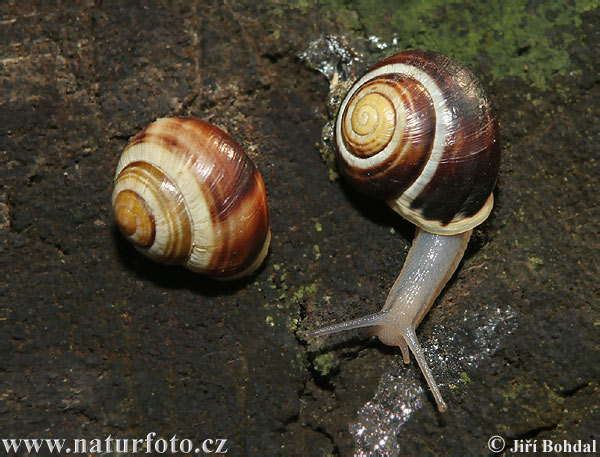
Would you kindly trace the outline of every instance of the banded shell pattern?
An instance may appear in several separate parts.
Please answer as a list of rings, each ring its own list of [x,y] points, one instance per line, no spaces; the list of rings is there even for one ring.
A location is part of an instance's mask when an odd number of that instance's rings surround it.
[[[183,265],[188,269],[221,279],[232,279],[249,274],[261,264],[267,253],[270,239],[266,193],[261,175],[240,146],[231,136],[212,124],[194,118],[167,118],[157,120],[134,137],[123,152],[117,167],[112,198],[116,222],[121,232],[143,254],[162,263]]]
[[[439,53],[428,51],[406,51],[388,58],[376,64],[352,86],[341,105],[335,127],[335,135],[338,163],[343,173],[353,186],[370,196],[385,199],[394,210],[413,223],[429,232],[444,235],[464,232],[483,222],[488,217],[493,205],[493,190],[500,165],[500,141],[498,124],[489,100],[475,76],[462,64]]]

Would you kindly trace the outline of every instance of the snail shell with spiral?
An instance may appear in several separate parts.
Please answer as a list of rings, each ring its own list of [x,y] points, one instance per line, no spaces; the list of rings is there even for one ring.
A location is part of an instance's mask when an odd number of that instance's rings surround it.
[[[482,223],[489,215],[493,205],[493,189],[498,175],[500,160],[500,137],[498,124],[489,99],[474,74],[459,62],[436,52],[416,50],[403,52],[377,63],[351,87],[340,107],[335,128],[337,160],[342,172],[350,183],[360,191],[375,198],[385,199],[391,208],[417,226],[416,236],[400,273],[379,312],[317,329],[306,334],[307,338],[358,328],[368,327],[383,343],[400,347],[405,363],[410,362],[409,351],[413,354],[429,385],[440,411],[447,408],[416,335],[416,329],[460,263],[474,227]]]
[[[341,169],[353,186],[367,195],[387,200],[389,205],[404,217],[425,230],[437,234],[448,234],[464,232],[478,225],[488,217],[493,205],[493,191],[500,164],[500,139],[498,125],[489,100],[476,78],[464,65],[439,53],[428,51],[406,51],[377,63],[351,88],[341,106],[336,123],[336,139],[337,159]]]
[[[233,138],[214,125],[194,118],[167,118],[157,120],[134,137],[123,152],[117,167],[112,200],[116,222],[121,232],[143,254],[162,263],[183,265],[188,269],[222,279],[232,279],[249,274],[261,264],[267,253],[270,240],[266,192],[262,177],[252,162]]]

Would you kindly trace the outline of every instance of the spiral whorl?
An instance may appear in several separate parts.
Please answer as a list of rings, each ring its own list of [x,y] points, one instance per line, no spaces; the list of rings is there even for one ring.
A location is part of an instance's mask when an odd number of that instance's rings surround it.
[[[247,274],[259,266],[267,253],[270,237],[265,187],[259,172],[238,144],[227,134],[213,125],[196,119],[171,118],[157,120],[133,138],[126,148],[117,167],[113,197],[113,204],[117,225],[122,233],[145,255],[162,263],[181,264],[192,270],[218,277],[232,278]]]
[[[433,233],[445,234],[465,232],[487,219],[493,203],[492,193],[499,167],[500,149],[498,124],[491,108],[491,104],[475,76],[462,64],[438,53],[426,51],[406,51],[379,62],[352,86],[341,105],[336,122],[335,135],[338,162],[343,173],[357,189],[371,196],[387,200],[393,209],[420,227]]]

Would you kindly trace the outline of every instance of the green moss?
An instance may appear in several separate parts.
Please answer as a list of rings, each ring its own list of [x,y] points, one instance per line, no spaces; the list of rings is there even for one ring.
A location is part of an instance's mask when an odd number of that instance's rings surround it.
[[[315,244],[314,246],[313,244],[313,253],[315,256],[315,260],[319,260],[321,256],[320,250],[319,246]]]
[[[323,376],[328,375],[337,365],[338,361],[335,355],[331,352],[327,352],[316,356],[313,362],[313,366],[315,370],[319,372]]]
[[[333,120],[336,116],[332,116],[330,120],[325,124],[322,130],[322,135],[323,143],[319,150],[322,160],[328,165],[328,173],[330,182],[334,182],[338,179],[338,175],[336,167],[336,163],[333,144],[333,134],[334,129],[333,124]]]
[[[581,24],[581,14],[598,6],[598,0],[556,1],[537,4],[520,0],[508,0],[501,2],[483,2],[472,0],[450,3],[443,0],[416,1],[410,0],[356,0],[348,2],[330,0],[322,3],[338,10],[338,20],[343,23],[350,18],[349,29],[355,27],[354,15],[348,14],[346,10],[355,12],[365,36],[377,36],[388,42],[396,41],[391,53],[398,50],[419,48],[435,50],[454,57],[467,64],[474,64],[480,60],[490,67],[493,78],[517,77],[527,80],[538,88],[545,88],[554,73],[566,74],[572,67],[567,45],[575,40],[573,29]]]
[[[295,290],[293,294],[293,298],[294,302],[299,303],[303,301],[307,296],[314,297],[318,289],[318,280],[311,284],[304,286],[300,286]]]
[[[564,399],[545,384],[532,383],[527,380],[522,383],[518,381],[507,384],[506,389],[503,393],[503,403],[497,407],[499,414],[499,423],[509,422],[502,420],[502,416],[516,418],[504,432],[509,435],[518,435],[534,429],[549,427],[558,422],[563,412]]]
[[[319,285],[319,280],[307,285],[301,286],[294,289],[291,297],[287,294],[288,286],[284,281],[287,273],[283,272],[278,278],[282,281],[279,285],[275,285],[272,281],[269,286],[271,289],[276,288],[282,289],[283,291],[274,302],[266,302],[262,304],[262,308],[270,313],[274,311],[274,314],[269,314],[265,317],[265,321],[268,326],[272,327],[284,325],[290,332],[295,332],[299,324],[299,317],[300,309],[299,304],[307,300],[311,300],[315,301]],[[271,282],[277,275],[273,275],[270,278]],[[281,271],[281,268],[276,269]]]
[[[544,263],[543,259],[534,256],[530,256],[532,257],[529,257],[529,260],[534,269],[536,269],[544,264]]]
[[[285,290],[277,298],[276,302],[267,302],[262,304],[262,308],[269,312],[277,310],[274,314],[268,314],[265,319],[266,324],[271,327],[284,325],[290,332],[294,332],[298,329],[300,307],[297,305],[308,299],[315,300],[318,287],[318,280],[308,285],[296,287],[290,299],[287,292],[288,286],[282,281],[286,278],[286,273],[282,273],[279,277],[283,283],[276,287]],[[273,288],[274,284],[270,283],[270,288]]]
[[[472,381],[471,380],[467,373],[463,371],[460,374],[460,381],[464,384],[468,384]]]
[[[569,53],[569,44],[575,41],[580,34],[575,31],[582,23],[581,14],[598,7],[598,0],[562,0],[539,2],[519,0],[507,0],[500,2],[483,2],[476,0],[449,2],[442,0],[292,0],[285,2],[270,0],[267,4],[271,15],[275,18],[271,34],[274,39],[280,39],[282,35],[281,26],[299,16],[320,24],[320,29],[324,29],[330,22],[332,30],[345,30],[350,36],[377,37],[388,43],[395,43],[388,50],[390,54],[405,49],[431,49],[447,54],[471,66],[480,64],[489,70],[493,79],[516,77],[524,79],[537,88],[545,89],[554,74],[566,74],[574,70]]]
[[[514,401],[512,400],[529,399],[543,399],[543,404],[544,408],[559,406],[564,403],[564,399],[557,394],[544,383],[543,384],[527,383],[519,383],[517,382],[507,385],[507,389],[503,393],[504,401],[505,405]],[[531,402],[521,402],[518,404],[519,408],[535,413],[538,407],[532,400]]]

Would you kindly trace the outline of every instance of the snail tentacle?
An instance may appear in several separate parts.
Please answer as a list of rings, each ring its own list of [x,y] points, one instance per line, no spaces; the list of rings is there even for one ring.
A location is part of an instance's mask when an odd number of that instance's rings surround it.
[[[340,323],[328,325],[305,333],[305,338],[308,339],[354,329],[382,325],[386,322],[386,311],[381,311],[376,313],[360,317],[352,320],[344,321]]]
[[[309,333],[308,336],[319,336],[337,331],[372,325],[372,331],[383,343],[400,347],[404,362],[409,363],[409,349],[415,357],[435,397],[439,410],[444,411],[446,407],[416,337],[415,330],[459,264],[473,229],[488,218],[494,203],[493,192],[500,165],[500,136],[498,123],[489,99],[474,74],[463,64],[436,52],[416,50],[403,52],[378,62],[351,87],[341,104],[335,124],[336,159],[343,176],[358,190],[372,197],[384,199],[392,209],[419,228],[402,270],[391,290],[381,312]]]
[[[460,263],[471,235],[472,231],[450,236],[432,234],[417,228],[417,233],[402,269],[390,291],[382,311],[352,320],[320,328],[305,335],[309,338],[362,327],[373,327],[371,333],[376,336],[385,344],[400,347],[404,362],[409,364],[408,348],[412,352],[425,378],[433,393],[440,411],[445,411],[446,406],[429,367],[415,332],[416,328]]]

